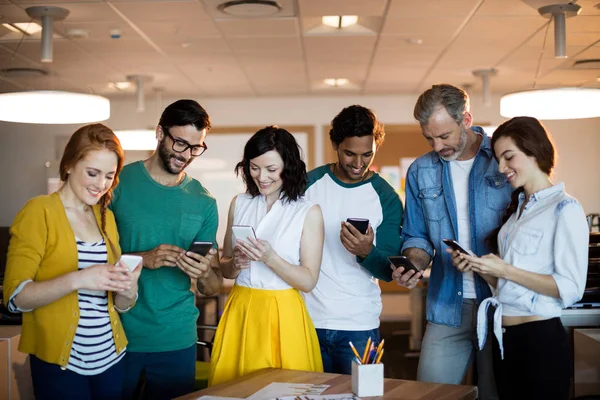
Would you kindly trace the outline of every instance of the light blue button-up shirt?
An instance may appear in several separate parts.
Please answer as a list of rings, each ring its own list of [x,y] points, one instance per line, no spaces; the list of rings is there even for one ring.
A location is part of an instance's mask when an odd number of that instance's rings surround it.
[[[565,193],[564,184],[560,183],[551,187],[532,194],[519,219],[515,212],[502,228],[498,236],[500,257],[509,264],[526,271],[553,276],[561,298],[556,298],[539,294],[514,282],[498,278],[497,291],[497,298],[503,306],[503,316],[525,316],[536,315],[550,317],[560,317],[562,309],[570,306],[582,298],[586,283],[588,262],[589,231],[584,211],[577,200]],[[521,192],[519,200],[519,210],[526,197]]]
[[[433,260],[427,298],[426,316],[428,321],[455,327],[461,326],[461,311],[463,299],[463,274],[452,265],[451,255],[445,252],[447,246],[441,241],[445,238],[458,240],[457,210],[449,164],[438,155],[434,150],[416,159],[407,172],[406,187],[405,219],[402,232],[404,240],[403,251],[409,248],[419,248],[427,252]],[[472,126],[473,132],[483,136],[481,144],[469,176],[468,205],[471,237],[471,251],[480,256],[491,252],[485,240],[492,231],[500,226],[501,219],[509,203],[512,190],[504,175],[498,172],[498,166],[491,148],[491,140],[480,127]],[[477,299],[481,301],[491,295],[490,287],[482,278],[474,274]]]
[[[570,306],[582,298],[586,284],[588,261],[589,231],[584,211],[579,202],[564,191],[564,184],[560,183],[532,194],[520,215],[516,211],[503,226],[498,235],[500,257],[509,264],[529,272],[552,276],[558,288],[559,298],[544,295],[506,279],[498,278],[495,297],[484,301],[478,316],[478,336],[480,348],[484,346],[487,330],[487,320],[485,311],[490,303],[495,305],[494,331],[503,356],[503,343],[501,330],[502,316],[525,316],[560,317],[562,309]],[[520,193],[518,211],[522,207],[525,197],[524,193]]]

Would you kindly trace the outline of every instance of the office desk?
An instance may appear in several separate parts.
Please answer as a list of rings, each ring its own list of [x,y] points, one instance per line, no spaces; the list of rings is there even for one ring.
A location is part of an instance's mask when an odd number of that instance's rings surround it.
[[[205,395],[242,398],[247,397],[273,382],[326,384],[331,386],[322,395],[332,394],[351,393],[351,375],[346,375],[308,372],[269,368],[252,373],[232,381],[218,385],[178,398],[180,400],[193,400]],[[449,385],[391,379],[384,379],[384,398],[419,400],[431,399],[442,400],[471,400],[477,398],[477,388],[472,386]]]

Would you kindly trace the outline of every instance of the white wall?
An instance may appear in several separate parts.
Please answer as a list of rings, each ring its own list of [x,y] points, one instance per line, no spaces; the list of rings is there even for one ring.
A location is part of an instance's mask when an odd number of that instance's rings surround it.
[[[317,135],[315,160],[317,166],[323,162],[322,135],[322,126],[328,123],[343,107],[353,104],[359,104],[372,108],[383,123],[390,124],[413,124],[412,111],[417,96],[403,95],[399,96],[372,96],[304,97],[243,99],[196,99],[208,110],[214,126],[237,126],[277,124],[282,125],[314,125]],[[4,123],[0,123],[0,226],[9,226],[15,215],[27,199],[45,192],[47,170],[43,162],[54,160],[56,150],[55,137],[72,133],[76,126],[46,126]],[[565,182],[569,193],[579,199],[587,213],[600,212],[600,162],[598,158],[600,151],[600,118],[582,120],[564,121],[549,121],[545,123],[554,136],[559,151],[559,161],[555,176],[556,180]],[[112,100],[112,118],[104,123],[114,129],[126,129],[154,127],[162,108],[177,99],[165,99],[159,108],[149,97],[147,101],[147,111],[142,114],[136,113],[134,98]],[[499,98],[495,96],[492,106],[488,108],[482,106],[478,96],[472,96],[472,109],[475,120],[496,125],[504,120],[499,114]]]

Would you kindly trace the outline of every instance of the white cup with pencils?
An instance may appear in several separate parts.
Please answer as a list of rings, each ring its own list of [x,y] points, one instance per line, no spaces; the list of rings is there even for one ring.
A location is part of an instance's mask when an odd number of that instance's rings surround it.
[[[361,355],[350,341],[349,345],[355,355],[352,365],[352,392],[359,397],[383,396],[384,388],[384,366],[381,361],[384,351],[384,339],[376,346],[369,338],[365,347]]]

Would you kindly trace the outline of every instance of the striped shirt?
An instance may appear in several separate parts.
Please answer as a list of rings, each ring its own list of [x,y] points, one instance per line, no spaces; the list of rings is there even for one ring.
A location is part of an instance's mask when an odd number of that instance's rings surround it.
[[[108,312],[108,293],[104,291],[96,291],[84,289],[79,289],[78,294],[80,317],[71,349],[67,370],[68,369],[82,375],[96,375],[102,373],[121,360],[125,353],[117,354]],[[107,250],[105,240],[95,243],[86,243],[77,239],[78,257],[78,266],[79,270],[98,264],[105,264],[107,260]]]

